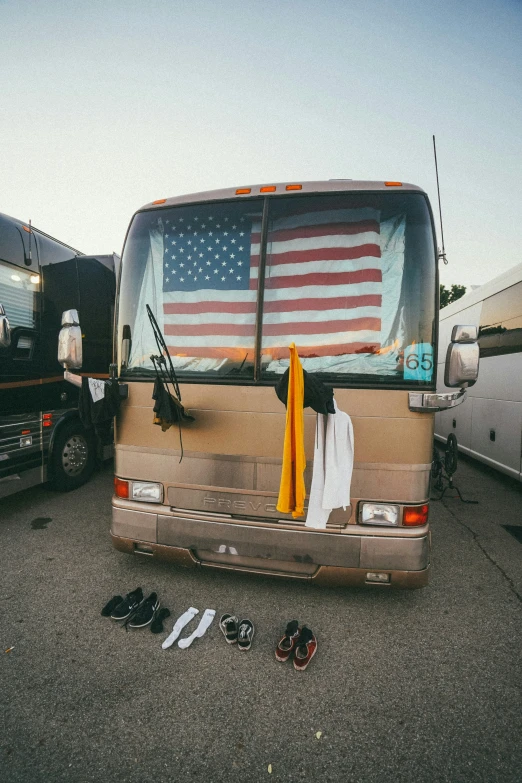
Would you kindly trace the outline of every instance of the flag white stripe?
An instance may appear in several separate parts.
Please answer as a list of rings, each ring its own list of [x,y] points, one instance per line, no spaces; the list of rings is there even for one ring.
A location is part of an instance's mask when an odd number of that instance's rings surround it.
[[[183,304],[206,302],[256,302],[257,296],[257,291],[246,289],[240,290],[224,290],[202,289],[194,291],[174,291],[164,292],[164,303],[168,304],[185,303]]]
[[[341,234],[298,238],[274,241],[268,243],[267,254],[275,255],[282,253],[300,251],[305,252],[310,250],[314,250],[326,248],[348,248],[352,249],[361,245],[374,244],[380,247],[380,239],[379,234],[374,231],[371,231],[353,235],[345,235]]]
[[[379,269],[379,264],[380,260],[373,257],[366,257],[359,259],[342,259],[322,261],[314,261],[276,265],[278,264],[267,265],[266,270],[266,277],[267,281],[271,278],[289,276],[299,277],[300,275],[318,273],[330,273],[349,272],[370,269]],[[258,273],[258,267],[253,267],[250,271],[250,275],[251,279],[257,279]]]

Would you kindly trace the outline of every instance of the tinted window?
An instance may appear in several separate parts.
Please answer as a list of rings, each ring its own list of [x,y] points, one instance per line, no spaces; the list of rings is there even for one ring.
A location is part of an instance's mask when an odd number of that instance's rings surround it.
[[[0,263],[0,303],[4,306],[11,329],[22,327],[30,329],[35,329],[37,305],[37,294],[39,287],[39,275],[26,269]]]
[[[35,238],[38,246],[40,266],[66,261],[73,258],[77,255],[76,252],[64,245],[40,234],[41,233],[33,232]]]
[[[513,353],[522,351],[522,281],[484,300],[482,308],[479,336],[480,353],[481,357]]]
[[[24,265],[24,248],[21,233],[22,229],[0,217],[0,260],[7,261],[19,265]]]

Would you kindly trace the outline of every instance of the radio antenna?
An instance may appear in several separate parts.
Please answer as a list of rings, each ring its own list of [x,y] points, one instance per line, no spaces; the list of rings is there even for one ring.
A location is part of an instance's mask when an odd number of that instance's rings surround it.
[[[448,261],[446,257],[444,241],[443,228],[441,205],[439,182],[438,171],[437,159],[436,146],[435,135],[433,135],[433,145],[435,165],[437,188],[439,209],[439,213],[441,233],[442,251],[439,250],[438,255],[438,259],[442,259],[445,265],[447,265]]]

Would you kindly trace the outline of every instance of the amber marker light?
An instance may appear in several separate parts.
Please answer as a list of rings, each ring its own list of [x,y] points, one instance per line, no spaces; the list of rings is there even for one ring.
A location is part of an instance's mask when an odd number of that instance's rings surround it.
[[[286,190],[289,191],[293,191],[302,190],[302,185],[300,184],[290,184],[286,186]]]
[[[429,507],[428,503],[420,506],[404,507],[402,524],[405,526],[421,526],[427,524]]]
[[[386,185],[384,186],[391,187],[397,187],[402,186],[403,182],[387,181],[383,183]]]
[[[236,195],[249,194],[251,193],[251,188],[238,188],[240,189],[236,189]]]
[[[24,224],[23,229],[23,230],[27,232],[27,233],[31,233],[31,230],[28,226],[27,228]]]
[[[155,205],[162,204],[166,202],[166,199],[159,199],[152,202]]]
[[[115,496],[122,498],[129,498],[129,482],[121,479],[115,476],[114,480]]]
[[[276,186],[265,186],[260,188],[260,192],[262,193],[271,192],[275,192],[276,190]]]

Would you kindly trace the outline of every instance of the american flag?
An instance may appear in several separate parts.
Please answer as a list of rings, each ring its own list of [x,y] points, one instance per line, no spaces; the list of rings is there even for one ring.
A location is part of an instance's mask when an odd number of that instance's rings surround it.
[[[264,303],[262,352],[267,359],[287,358],[289,343],[294,341],[302,358],[376,352],[380,346],[382,280],[378,211],[370,207],[299,210],[271,222],[268,238]],[[243,203],[241,212],[233,213],[229,205],[219,206],[205,216],[200,208],[173,218],[164,228],[164,265],[163,284],[165,336],[170,353],[179,356],[212,357],[240,360],[253,353],[258,276],[261,220],[259,212],[248,214]]]

